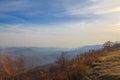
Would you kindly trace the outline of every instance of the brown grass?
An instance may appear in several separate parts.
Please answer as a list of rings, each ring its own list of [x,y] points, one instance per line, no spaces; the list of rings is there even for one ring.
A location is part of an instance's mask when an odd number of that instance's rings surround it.
[[[14,59],[17,61],[12,60],[11,57],[12,56],[4,55],[5,60],[4,63],[1,64],[5,64],[6,59],[7,60],[6,64],[8,65],[2,65],[3,71],[3,73],[1,77],[0,75],[1,80],[93,80],[94,75],[95,75],[94,71],[97,70],[102,70],[98,73],[104,73],[106,76],[107,72],[111,73],[111,75],[118,75],[120,74],[116,72],[120,70],[118,67],[114,67],[114,65],[119,65],[120,63],[115,61],[120,58],[120,54],[117,54],[116,56],[116,52],[113,52],[117,50],[115,49],[114,49],[108,48],[110,49],[104,48],[106,49],[96,50],[98,51],[92,50],[88,51],[90,52],[83,53],[77,56],[71,60],[69,60],[66,56],[66,54],[62,54],[53,64],[49,65],[51,67],[43,69],[43,66],[42,69],[38,68],[31,69],[29,70],[25,70],[24,65],[23,63],[19,63],[19,62],[19,59]],[[6,69],[13,69],[12,73],[9,75],[6,74],[7,72],[5,67],[9,67]],[[113,71],[110,71],[111,69],[107,67],[111,67]],[[11,64],[14,65],[19,65],[17,66],[11,66]],[[13,62],[18,62],[18,63],[14,64]],[[120,51],[117,52],[118,53],[120,53]],[[110,65],[112,66],[108,66],[108,64]],[[110,60],[111,62],[107,61]],[[110,63],[113,62],[114,64]],[[102,67],[100,66],[105,65]],[[17,64],[22,64],[20,65]],[[103,69],[105,68],[106,70]],[[91,76],[92,73],[92,78]],[[105,75],[100,75],[103,76]],[[22,67],[20,66],[22,65]],[[97,72],[96,74],[98,74]],[[114,70],[115,69],[117,70]],[[4,78],[1,78],[2,77]]]

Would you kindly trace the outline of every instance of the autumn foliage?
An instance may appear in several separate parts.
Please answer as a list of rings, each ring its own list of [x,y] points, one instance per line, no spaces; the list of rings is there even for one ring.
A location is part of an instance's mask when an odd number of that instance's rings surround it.
[[[46,65],[33,68],[32,69],[28,67],[26,68],[24,61],[22,58],[17,58],[7,54],[3,53],[1,54],[0,59],[1,59],[0,62],[0,80],[91,80],[91,76],[90,73],[92,69],[93,64],[98,58],[99,57],[106,54],[110,51],[112,51],[118,48],[119,48],[120,44],[116,43],[114,44],[110,42],[106,42],[101,50],[89,50],[89,52],[86,52],[78,55],[72,59],[69,59],[66,53],[64,52],[58,57],[54,63]]]

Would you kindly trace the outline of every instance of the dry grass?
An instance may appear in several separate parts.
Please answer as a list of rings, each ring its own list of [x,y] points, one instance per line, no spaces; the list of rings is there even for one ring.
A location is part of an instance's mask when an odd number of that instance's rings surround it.
[[[110,76],[106,78],[108,78],[112,77],[113,79],[113,76],[119,76],[118,78],[120,79],[120,47],[118,50],[111,52],[107,53],[105,56],[101,56],[99,59],[98,57],[98,61],[93,64],[96,65],[93,69],[94,69],[93,72],[93,74],[97,74],[97,75],[93,77],[97,77],[99,80],[99,78],[104,79],[106,75],[107,76]],[[108,79],[107,79],[105,80],[110,80]],[[118,80],[116,79],[115,79],[113,80]]]
[[[71,60],[68,60],[65,54],[63,54],[54,62],[56,63],[51,64],[51,66],[47,68],[43,69],[43,67],[42,66],[42,70],[39,68],[35,68],[31,70],[25,72],[25,70],[21,70],[24,72],[14,76],[7,77],[4,73],[4,77],[5,75],[7,79],[2,78],[4,79],[1,80],[13,80],[11,79],[18,80],[50,80],[105,80],[110,80],[112,79],[108,79],[111,75],[113,80],[113,76],[120,76],[120,49],[101,49],[96,51],[92,50],[86,53],[81,54],[77,56]],[[10,55],[4,58],[6,59],[8,57],[9,59]],[[17,66],[18,70],[19,70],[19,66],[21,68],[19,65],[18,67]],[[11,60],[7,61],[9,62],[13,61]],[[19,72],[15,72],[17,73],[21,72],[19,71]],[[11,65],[10,63],[9,67]],[[21,62],[20,64],[22,64]],[[116,78],[115,80],[117,80]]]

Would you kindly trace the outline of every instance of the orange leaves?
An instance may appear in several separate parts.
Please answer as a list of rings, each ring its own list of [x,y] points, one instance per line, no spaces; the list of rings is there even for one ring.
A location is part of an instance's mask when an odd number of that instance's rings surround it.
[[[1,58],[1,62],[4,69],[6,73],[10,76],[12,75],[14,71],[13,66],[13,58],[9,55],[3,52],[2,51]]]

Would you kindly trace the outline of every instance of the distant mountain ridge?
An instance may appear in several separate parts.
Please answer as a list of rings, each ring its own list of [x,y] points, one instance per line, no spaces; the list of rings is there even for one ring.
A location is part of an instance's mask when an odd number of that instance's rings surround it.
[[[84,52],[88,52],[90,50],[97,50],[102,48],[102,45],[89,45],[87,46],[80,47],[78,48],[73,48],[75,49],[71,48],[72,49],[66,48],[58,48],[44,47],[6,47],[5,49],[6,53],[8,53],[15,56],[19,56],[24,57],[26,62],[28,63],[29,61],[29,64],[39,65],[39,64],[43,65],[41,64],[48,64],[53,62],[57,59],[56,58],[60,56],[62,52],[66,52],[69,57],[73,57],[79,54]],[[0,53],[2,50],[2,48],[0,48]]]
[[[81,53],[88,52],[90,50],[98,50],[102,48],[102,45],[88,45],[86,46],[75,48],[72,50],[67,52],[71,55],[71,56],[75,56]],[[73,55],[73,54],[74,54],[75,55]]]

